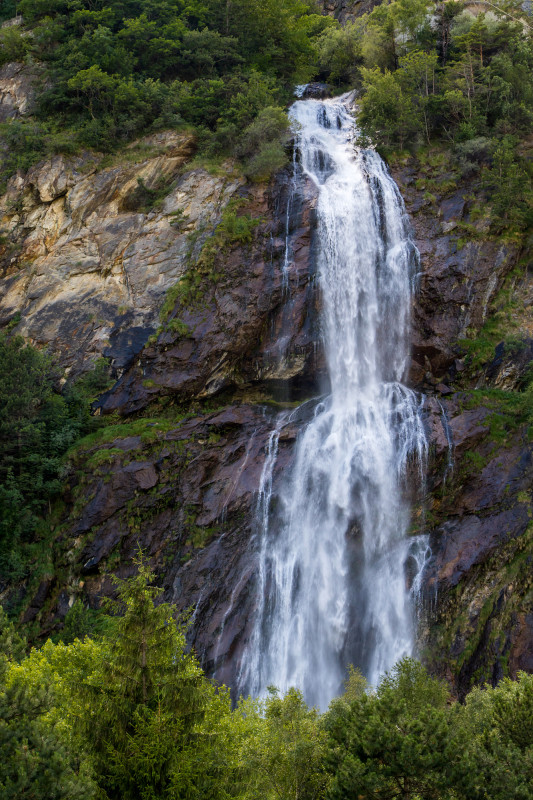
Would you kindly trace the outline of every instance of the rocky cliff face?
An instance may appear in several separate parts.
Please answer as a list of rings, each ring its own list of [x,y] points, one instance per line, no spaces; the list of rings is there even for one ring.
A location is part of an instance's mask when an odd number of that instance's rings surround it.
[[[5,122],[10,119],[15,119],[32,113],[35,103],[35,95],[34,84],[39,74],[39,68],[16,62],[4,64],[0,69],[0,123]]]
[[[24,620],[47,633],[59,627],[77,596],[95,608],[112,589],[109,573],[128,574],[134,550],[141,544],[152,560],[168,600],[193,609],[192,641],[210,673],[231,683],[255,612],[256,495],[270,435],[281,409],[286,413],[273,485],[290,465],[294,441],[313,408],[314,399],[327,390],[317,313],[320,301],[314,277],[314,188],[283,171],[269,186],[249,186],[231,164],[215,175],[191,162],[196,145],[187,133],[168,132],[143,139],[114,162],[90,152],[75,158],[57,157],[13,178],[0,202],[2,221],[0,320],[20,319],[17,330],[39,345],[49,347],[68,373],[85,369],[97,355],[109,358],[118,381],[99,402],[100,414],[114,413],[119,420],[81,444],[70,460],[65,495],[50,517],[50,530],[32,578],[23,586],[5,591],[3,598],[20,606]],[[510,278],[519,256],[517,245],[491,236],[467,183],[450,171],[438,153],[432,166],[408,159],[392,168],[404,196],[421,255],[419,289],[413,313],[412,384],[423,391],[431,450],[426,501],[414,512],[413,535],[429,534],[433,554],[426,573],[419,641],[424,658],[462,694],[475,682],[533,667],[533,602],[528,574],[533,551],[531,520],[531,448],[521,406],[491,395],[489,388],[519,389],[532,358],[530,316],[514,308],[514,345],[503,340],[483,370],[471,369],[461,340],[473,341],[499,302],[498,293],[509,284],[526,299],[533,291],[524,275]],[[247,221],[242,235],[221,224],[228,207]],[[168,289],[164,322],[159,313]],[[289,415],[288,408],[309,400]]]
[[[140,544],[148,553],[165,588],[165,597],[183,609],[194,606],[192,640],[206,668],[220,680],[233,681],[255,608],[255,502],[268,442],[277,414],[294,400],[319,395],[324,372],[316,314],[318,301],[314,277],[314,190],[304,181],[296,191],[291,176],[284,172],[271,187],[246,188],[244,211],[254,223],[252,241],[230,242],[220,248],[207,275],[201,272],[196,294],[177,300],[167,325],[137,355],[134,363],[101,402],[100,411],[127,414],[130,420],[106,427],[73,454],[63,503],[54,511],[50,536],[54,546],[47,563],[37,564],[33,580],[23,588],[24,622],[37,623],[44,634],[56,628],[78,596],[96,608],[102,595],[113,592],[109,572],[128,573],[134,552]],[[311,400],[293,413],[281,436],[275,482],[289,466],[296,434],[315,404]],[[189,273],[196,274],[196,265],[189,262]]]
[[[371,11],[375,6],[380,4],[381,0],[319,0],[318,5],[322,12],[337,19],[342,24],[352,21],[356,18]]]
[[[414,310],[412,380],[426,392],[427,427],[432,450],[425,507],[418,512],[429,535],[433,555],[426,571],[420,642],[421,653],[434,670],[449,680],[461,697],[476,683],[495,682],[505,675],[533,669],[532,604],[530,565],[532,558],[533,456],[526,398],[519,393],[533,356],[530,313],[533,285],[525,260],[517,271],[520,254],[517,245],[489,234],[487,215],[478,213],[485,199],[473,193],[470,183],[452,174],[441,154],[435,153],[433,166],[408,159],[392,168],[412,219],[421,256],[420,287]],[[475,354],[487,348],[485,324],[494,313],[500,321],[491,332],[493,344],[474,369]],[[465,342],[474,356],[465,357]]]
[[[0,246],[0,322],[4,324],[20,314],[19,332],[39,346],[49,346],[62,366],[77,371],[87,367],[95,357],[108,357],[117,373],[123,371],[158,326],[158,313],[167,289],[186,272],[190,260],[219,221],[222,209],[243,184],[243,179],[230,166],[220,175],[211,175],[204,169],[187,167],[195,148],[193,137],[185,133],[168,132],[150,136],[132,146],[109,166],[102,157],[87,152],[78,157],[57,156],[13,177],[0,201],[1,224],[4,244]]]

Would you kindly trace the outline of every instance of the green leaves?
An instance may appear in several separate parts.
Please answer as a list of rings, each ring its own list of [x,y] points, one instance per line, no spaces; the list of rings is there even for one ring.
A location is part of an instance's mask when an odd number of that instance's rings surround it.
[[[453,791],[449,779],[450,771],[460,758],[460,749],[449,724],[447,708],[447,688],[429,675],[419,663],[407,658],[399,662],[390,674],[385,675],[374,694],[360,694],[347,699],[342,698],[333,702],[325,720],[330,736],[328,764],[333,776],[331,797],[337,799],[359,797],[388,798],[453,797]]]
[[[89,402],[94,394],[106,387],[108,382],[107,365],[98,365],[92,375],[67,388],[63,396],[54,390],[54,381],[58,378],[47,355],[24,342],[23,337],[0,334],[0,576],[16,580],[24,576],[26,568],[21,550],[35,539],[36,532],[46,508],[62,487],[63,455],[79,436],[94,427],[94,422],[90,416]]]
[[[313,38],[328,24],[325,19],[316,14],[310,4],[296,0],[194,0],[186,5],[180,0],[118,0],[96,5],[88,0],[39,0],[35,3],[21,0],[20,9],[32,32],[6,32],[6,53],[29,57],[47,65],[41,88],[39,116],[45,120],[58,120],[60,129],[68,128],[73,144],[106,151],[150,128],[192,123],[204,137],[207,128],[210,149],[219,153],[237,152],[239,135],[263,107],[285,102],[291,83],[312,77],[314,56]],[[266,161],[274,168],[281,166],[279,142],[274,155],[271,141],[268,153],[262,154],[262,165],[255,166],[255,173],[265,172]],[[31,163],[39,156],[35,150]]]
[[[447,686],[433,677],[414,659],[403,658],[372,693],[361,674],[351,669],[344,696],[334,700],[325,716],[307,707],[300,691],[291,688],[283,697],[273,687],[265,700],[242,699],[232,712],[228,691],[209,682],[185,644],[185,628],[175,621],[175,608],[160,602],[161,590],[153,585],[153,573],[140,553],[132,577],[117,581],[117,599],[110,608],[119,616],[109,618],[100,638],[55,645],[50,641],[23,659],[24,644],[0,610],[0,786],[2,797],[50,800],[190,800],[418,800],[530,800],[533,796],[533,676],[520,673],[518,681],[503,680],[497,688],[474,689],[463,705],[451,701]]]
[[[243,757],[247,767],[244,774],[247,787],[246,797],[273,800],[280,797],[284,800],[317,800],[324,797],[330,779],[324,769],[327,740],[326,734],[317,711],[307,707],[300,691],[291,688],[283,698],[273,687],[267,698],[254,707],[255,725],[243,743]]]

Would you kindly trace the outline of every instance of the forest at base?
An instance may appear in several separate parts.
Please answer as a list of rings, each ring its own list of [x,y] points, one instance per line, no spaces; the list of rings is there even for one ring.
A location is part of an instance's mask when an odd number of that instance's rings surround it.
[[[95,622],[81,606],[73,607],[61,641],[50,641],[26,655],[26,644],[0,609],[0,789],[3,800],[231,800],[488,800],[533,799],[533,676],[521,673],[517,681],[505,679],[495,688],[473,689],[463,705],[450,699],[447,685],[430,676],[416,660],[404,658],[373,689],[356,670],[350,669],[343,693],[324,714],[307,707],[299,690],[291,689],[283,696],[272,686],[265,700],[241,699],[232,707],[228,689],[207,679],[185,642],[186,621],[177,622],[174,607],[161,602],[151,571],[139,551],[135,574],[127,580],[116,580],[117,598]]]

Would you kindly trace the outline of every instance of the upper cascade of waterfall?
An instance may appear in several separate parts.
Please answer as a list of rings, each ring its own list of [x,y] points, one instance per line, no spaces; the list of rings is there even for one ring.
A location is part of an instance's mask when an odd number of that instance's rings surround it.
[[[303,170],[319,187],[318,213],[323,275],[329,277],[321,283],[324,294],[324,335],[333,395],[373,391],[381,381],[401,381],[408,365],[408,346],[411,294],[410,284],[417,253],[407,231],[407,222],[401,197],[382,160],[374,150],[354,148],[355,130],[352,112],[353,92],[325,101],[308,100],[295,102],[289,113],[296,129]]]
[[[285,691],[292,685],[303,690],[307,701],[324,709],[340,689],[349,662],[361,668],[372,684],[402,656],[412,652],[414,644],[413,586],[426,548],[411,547],[406,535],[410,515],[401,490],[409,458],[424,464],[426,445],[417,396],[401,383],[409,362],[409,329],[412,278],[418,264],[401,196],[378,153],[356,147],[352,93],[333,99],[295,101],[290,111],[300,155],[300,170],[318,186],[317,264],[322,298],[321,323],[332,394],[318,405],[314,417],[298,439],[293,467],[272,505],[272,476],[282,418],[272,435],[262,479],[257,517],[258,533],[258,611],[254,634],[240,666],[240,688],[258,695],[271,683]]]

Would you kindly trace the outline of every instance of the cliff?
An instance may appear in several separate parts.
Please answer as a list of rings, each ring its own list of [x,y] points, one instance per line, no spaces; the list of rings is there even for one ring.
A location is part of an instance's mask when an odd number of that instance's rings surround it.
[[[117,383],[98,402],[97,413],[114,415],[108,425],[79,444],[70,455],[63,496],[51,513],[32,577],[19,587],[3,587],[2,595],[41,636],[59,628],[77,597],[94,608],[113,590],[109,573],[129,574],[132,554],[140,546],[148,553],[169,601],[193,610],[192,641],[209,673],[231,683],[254,611],[254,559],[257,492],[272,429],[281,410],[287,411],[274,476],[275,486],[290,463],[295,439],[321,393],[327,390],[317,313],[320,301],[314,277],[314,189],[285,169],[268,185],[249,185],[230,161],[213,174],[195,160],[195,137],[185,132],[167,132],[138,140],[116,159],[89,152],[73,157],[57,156],[13,177],[0,201],[2,220],[0,322],[18,322],[16,330],[40,347],[48,347],[67,375],[82,372],[100,355],[108,360]],[[431,551],[421,603],[420,646],[424,659],[463,694],[471,684],[533,667],[533,607],[530,592],[532,463],[526,412],[521,391],[532,357],[531,322],[526,308],[533,291],[517,242],[492,235],[467,178],[450,172],[445,150],[423,163],[410,157],[391,165],[412,221],[421,260],[413,319],[411,384],[423,392],[430,451],[426,495],[415,510],[412,535],[429,535]],[[488,336],[487,357],[477,364],[467,344]]]

